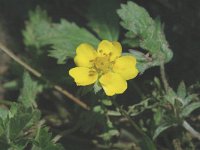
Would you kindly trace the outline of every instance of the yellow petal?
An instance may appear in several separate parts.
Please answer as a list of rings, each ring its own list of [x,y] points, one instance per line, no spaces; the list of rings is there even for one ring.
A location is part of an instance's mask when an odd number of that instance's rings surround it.
[[[114,96],[112,95],[123,93],[127,88],[127,84],[126,80],[122,78],[119,74],[111,72],[109,72],[101,76],[101,79],[100,77],[99,81],[101,84],[106,94],[106,95],[110,96]]]
[[[70,76],[74,78],[74,80],[78,86],[84,86],[92,84],[97,80],[98,76],[97,72],[93,69],[91,69],[84,67],[76,67],[69,70],[69,72]]]
[[[111,56],[110,59],[112,61],[121,56],[122,48],[120,43],[118,42],[112,42],[105,40],[103,40],[103,42],[102,40],[98,46],[98,49],[97,50],[98,54],[102,56],[106,55],[110,55]]]
[[[76,51],[76,55],[74,59],[74,63],[75,62],[77,66],[82,67],[92,67],[93,65],[93,61],[96,57],[97,53],[93,47],[91,45],[84,43],[85,44],[81,44],[77,47]]]
[[[133,78],[137,76],[138,72],[138,69],[136,67],[136,58],[132,56],[123,56],[119,58],[115,61],[115,63],[113,67],[113,71],[120,74],[125,80],[128,80]]]

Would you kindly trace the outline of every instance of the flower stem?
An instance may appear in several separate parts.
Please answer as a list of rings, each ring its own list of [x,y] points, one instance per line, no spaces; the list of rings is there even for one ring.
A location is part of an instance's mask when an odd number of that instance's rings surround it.
[[[40,72],[35,69],[34,69],[29,65],[23,61],[18,57],[10,50],[5,46],[1,43],[0,44],[0,49],[15,61],[31,73],[35,76],[44,80],[48,83],[50,83],[53,87],[53,88],[61,93],[77,104],[83,108],[87,110],[91,109],[89,107],[89,106],[73,95],[68,91],[63,89],[61,86],[52,84],[52,83],[45,78],[44,78]]]
[[[168,92],[170,87],[166,77],[165,68],[163,61],[160,65],[160,72],[162,81],[166,92]]]
[[[122,116],[124,116],[130,123],[134,128],[135,130],[136,128],[137,133],[141,138],[142,142],[144,145],[148,145],[149,148],[153,150],[156,150],[156,148],[153,142],[148,135],[145,134],[140,128],[131,118],[127,113],[127,112],[120,107],[116,102],[117,101],[113,100],[113,103],[116,108],[118,108]]]

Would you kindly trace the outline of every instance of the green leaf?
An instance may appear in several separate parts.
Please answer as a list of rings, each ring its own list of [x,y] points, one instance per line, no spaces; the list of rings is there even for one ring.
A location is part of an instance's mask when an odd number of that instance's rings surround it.
[[[94,46],[98,45],[99,41],[96,37],[87,30],[83,28],[78,27],[75,23],[72,23],[66,20],[62,19],[60,23],[53,23],[48,17],[45,11],[38,9],[37,8],[35,12],[31,12],[29,16],[29,20],[26,25],[26,29],[23,31],[24,39],[26,45],[34,47],[38,49],[40,53],[44,53],[45,52],[43,47],[45,46],[49,46],[52,48],[47,52],[49,52],[49,56],[56,58],[58,63],[60,64],[64,64],[66,59],[69,57],[74,57],[77,46],[82,43],[88,43]]]
[[[129,33],[129,38],[131,33],[133,38],[145,32],[147,28],[151,27],[153,23],[153,21],[151,17],[149,15],[145,9],[130,1],[126,4],[121,4],[121,10],[120,8],[117,12],[119,16],[122,20],[121,25],[130,32]]]
[[[147,69],[151,67],[160,65],[161,61],[165,62],[169,62],[172,58],[173,54],[171,50],[168,48],[168,44],[165,37],[163,30],[163,26],[161,24],[159,20],[155,20],[155,21],[151,18],[145,9],[130,1],[126,4],[122,4],[120,9],[117,12],[120,18],[122,19],[121,24],[124,28],[128,30],[128,31],[125,35],[127,39],[125,40],[128,45],[133,46],[136,44],[137,48],[138,46],[148,51],[151,55],[151,59],[141,62],[139,60],[140,70],[143,72]],[[139,59],[141,58],[145,60],[145,57],[140,57],[139,55]],[[134,44],[131,43],[134,42]]]
[[[53,37],[47,40],[47,43],[51,45],[52,45],[53,50],[49,51],[49,56],[56,58],[58,61],[58,63],[65,63],[66,58],[69,57],[74,57],[77,46],[82,43],[88,43],[94,46],[97,46],[99,42],[99,40],[93,35],[90,32],[83,28],[78,27],[75,23],[71,23],[66,20],[62,19],[60,24],[54,24],[53,29],[52,27]]]
[[[166,93],[168,94],[164,96],[165,100],[172,104],[174,107],[175,103],[175,100],[177,95],[176,94],[173,90],[174,89],[170,88],[168,93]]]
[[[25,72],[23,78],[23,87],[21,91],[21,93],[18,99],[25,107],[30,107],[34,105],[35,104],[35,100],[38,93],[41,92],[42,88],[39,84],[38,86],[38,83],[32,80],[30,76],[27,72]]]
[[[99,105],[98,105],[94,107],[93,106],[93,111],[97,113],[103,114],[104,112],[103,108]]]
[[[183,110],[182,110],[180,115],[183,117],[186,117],[190,115],[191,112],[192,114],[192,112],[200,107],[200,102],[194,102],[184,107]]]
[[[177,96],[183,99],[186,97],[186,91],[187,93],[185,83],[182,81],[179,85],[177,91]]]
[[[198,94],[192,94],[190,95],[189,95],[183,100],[183,104],[184,106],[188,104],[193,100],[198,99]]]
[[[115,129],[111,129],[106,132],[98,136],[100,137],[105,141],[111,140],[110,139],[114,136],[119,136],[119,131]]]
[[[10,119],[8,123],[7,129],[6,131],[7,135],[11,141],[13,141],[20,136],[24,135],[23,134],[23,131],[27,128],[33,125],[34,122],[39,119],[40,113],[36,111],[32,111],[32,109],[28,108],[18,107],[18,112],[13,116],[15,117],[10,118]]]
[[[8,117],[9,110],[6,108],[0,107],[0,117],[3,121],[4,120]]]
[[[39,54],[43,53],[40,48],[45,45],[49,43],[45,42],[49,40],[48,39],[52,37],[51,26],[51,20],[48,16],[46,12],[47,11],[42,10],[41,8],[37,7],[35,11],[31,11],[29,14],[29,21],[26,22],[26,27],[24,31],[23,30],[24,42],[26,46],[32,46],[36,48],[34,52],[34,53]]]
[[[31,150],[64,150],[64,148],[59,144],[54,144],[52,141],[52,135],[49,131],[48,133],[48,128],[40,128],[37,134],[37,137],[36,137],[34,145]]]
[[[158,125],[158,129],[157,127],[154,133],[153,137],[154,141],[161,133],[162,132],[175,125],[171,123],[167,123],[165,122],[163,123],[159,126]]]
[[[101,39],[104,39],[113,41],[117,41],[119,37],[119,17],[117,16],[116,9],[120,7],[119,6],[120,2],[115,0],[109,0],[109,4],[107,1],[107,0],[92,0],[89,9],[88,15],[89,25],[98,35]]]
[[[112,106],[112,101],[108,99],[102,99],[104,100],[100,100],[104,105],[108,106]]]

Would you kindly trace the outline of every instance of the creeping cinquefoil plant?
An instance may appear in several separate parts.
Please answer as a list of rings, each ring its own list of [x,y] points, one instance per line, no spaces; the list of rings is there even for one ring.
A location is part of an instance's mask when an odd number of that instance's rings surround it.
[[[171,61],[173,57],[173,53],[166,39],[164,32],[164,26],[159,19],[153,19],[145,9],[132,1],[108,0],[68,0],[34,1],[45,5],[46,11],[38,7],[35,11],[31,11],[23,31],[24,45],[20,44],[15,47],[26,48],[22,51],[15,49],[16,55],[2,43],[10,38],[1,39],[3,30],[1,24],[2,18],[9,18],[16,13],[8,15],[15,5],[8,9],[3,9],[6,2],[11,3],[11,1],[1,0],[0,5],[0,49],[16,62],[8,70],[0,51],[0,150],[129,150],[199,150],[200,133],[196,130],[199,126],[200,90],[200,83],[188,86],[182,81],[177,86],[178,80],[183,80],[178,70],[186,69],[175,65],[177,57],[182,63],[187,64],[175,50],[176,56],[171,64],[172,71],[179,73],[174,79],[172,72],[169,77],[165,72],[165,64]],[[160,16],[161,8],[167,7],[166,12],[172,9],[172,14],[182,7],[181,3],[187,3],[187,0],[166,1],[159,0],[155,1],[135,1],[148,7],[152,11],[157,10],[152,14]],[[167,34],[181,34],[180,24],[166,23]],[[20,6],[20,13],[28,9],[34,0],[27,1],[25,4],[12,1]],[[177,13],[175,19],[180,15],[183,22],[187,21],[188,14]],[[178,47],[178,42],[173,46],[174,36],[169,36],[172,47]],[[27,70],[23,75],[18,63]],[[187,22],[192,22],[191,27],[195,27],[191,16]],[[186,32],[189,39],[188,43],[194,39]],[[27,13],[23,13],[19,20],[25,18]],[[184,76],[193,69],[188,67],[189,71],[184,71]],[[66,17],[58,22],[58,16]],[[14,21],[20,17],[17,12]],[[47,13],[54,14],[52,19]],[[190,55],[186,47],[185,54]],[[6,70],[5,77],[1,74]],[[187,5],[184,11],[191,7]],[[183,45],[180,52],[184,51]],[[177,5],[171,5],[178,1]],[[21,9],[23,5],[27,9]],[[161,15],[161,19],[167,18]],[[174,6],[179,6],[176,10]],[[187,31],[191,28],[187,26]],[[174,80],[168,82],[170,78]]]
[[[135,57],[131,55],[125,56],[121,56],[122,54],[122,47],[120,43],[118,42],[112,42],[105,40],[104,40],[99,43],[97,50],[89,44],[84,43],[79,45],[76,50],[76,55],[74,59],[74,61],[77,66],[77,67],[70,69],[69,74],[73,77],[75,81],[78,86],[84,86],[88,85],[93,84],[98,81],[101,85],[108,96],[112,96],[116,94],[120,94],[124,92],[127,88],[127,81],[136,77],[138,73],[138,69],[136,67],[136,59]]]

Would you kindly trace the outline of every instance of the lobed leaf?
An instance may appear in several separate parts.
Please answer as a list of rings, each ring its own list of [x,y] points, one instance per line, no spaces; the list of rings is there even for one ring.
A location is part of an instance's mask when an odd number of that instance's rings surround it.
[[[26,46],[30,46],[34,47],[39,50],[40,53],[44,53],[45,51],[46,50],[42,47],[48,46],[52,47],[48,51],[50,57],[56,58],[58,63],[60,64],[64,64],[66,59],[69,57],[74,57],[76,48],[79,44],[84,43],[88,43],[96,47],[99,42],[99,41],[96,37],[87,30],[83,28],[81,28],[74,23],[72,23],[66,20],[62,19],[60,23],[53,23],[48,17],[45,11],[43,11],[37,8],[35,12],[31,12],[29,16],[29,20],[26,25],[26,29],[23,31],[24,39]]]
[[[23,78],[23,87],[21,91],[21,93],[18,99],[25,107],[30,107],[34,105],[35,104],[35,100],[38,93],[41,92],[42,88],[39,84],[31,79],[30,75],[26,72],[25,71]]]
[[[163,31],[163,27],[160,22],[159,20],[153,20],[145,9],[139,6],[133,2],[130,1],[126,4],[122,4],[120,9],[117,12],[120,18],[122,19],[121,24],[124,28],[128,30],[126,34],[124,35],[126,36],[125,43],[131,46],[134,46],[142,48],[147,51],[151,54],[151,59],[147,59],[142,55],[138,55],[135,57],[139,60],[138,65],[139,71],[142,72],[151,67],[160,65],[161,62],[169,62],[172,58],[173,54],[171,50],[170,50]],[[131,51],[131,53],[135,54],[135,51]],[[141,59],[145,61],[140,61]]]

